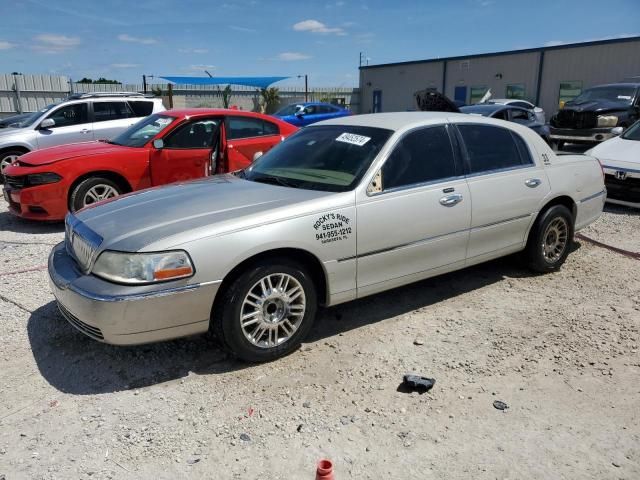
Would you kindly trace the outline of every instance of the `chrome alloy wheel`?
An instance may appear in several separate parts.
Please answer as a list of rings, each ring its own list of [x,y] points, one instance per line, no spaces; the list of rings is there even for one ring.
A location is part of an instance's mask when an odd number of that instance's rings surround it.
[[[284,273],[273,273],[262,278],[251,287],[243,302],[240,313],[240,324],[245,338],[252,344],[261,348],[273,348],[289,340],[298,329],[304,317],[306,309],[306,299],[303,288],[296,278]]]
[[[102,200],[114,197],[119,195],[119,193],[116,189],[109,185],[105,184],[98,184],[89,189],[84,196],[83,201],[83,206],[87,206]]]
[[[19,155],[9,155],[5,157],[0,161],[0,173],[2,173],[5,169],[5,168],[9,166],[15,161],[19,158]]]
[[[542,255],[546,262],[550,263],[554,263],[560,259],[568,245],[568,236],[569,226],[566,220],[560,216],[551,221],[544,232],[542,244]]]

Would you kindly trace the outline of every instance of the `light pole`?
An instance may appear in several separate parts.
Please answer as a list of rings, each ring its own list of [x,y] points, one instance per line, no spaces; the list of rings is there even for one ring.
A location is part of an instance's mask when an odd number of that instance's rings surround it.
[[[146,96],[147,92],[147,78],[152,79],[155,77],[152,75],[148,75],[143,74],[142,76],[143,82],[143,92]]]
[[[297,78],[301,78],[304,77],[305,83],[305,102],[308,102],[308,75],[306,74],[302,75],[297,75]]]

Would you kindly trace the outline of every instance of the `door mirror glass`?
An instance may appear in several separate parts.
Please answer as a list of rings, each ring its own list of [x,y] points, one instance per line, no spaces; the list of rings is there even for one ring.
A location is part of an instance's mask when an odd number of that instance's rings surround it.
[[[611,132],[612,134],[618,136],[616,135],[620,135],[623,133],[624,129],[623,127],[616,127],[611,130]]]
[[[261,151],[257,151],[253,156],[253,162],[254,162],[260,158],[262,155],[263,157],[263,152]]]
[[[164,140],[162,139],[155,139],[153,142],[153,144],[154,148],[159,149],[165,148],[164,147]]]
[[[51,118],[47,118],[41,122],[39,128],[42,129],[48,129],[54,126],[55,126],[55,120]]]

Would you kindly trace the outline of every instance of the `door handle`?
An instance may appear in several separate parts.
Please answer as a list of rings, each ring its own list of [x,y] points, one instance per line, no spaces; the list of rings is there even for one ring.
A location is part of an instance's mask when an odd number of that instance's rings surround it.
[[[90,130],[86,129],[82,129],[81,132],[81,133],[85,134],[86,133],[90,133]]]
[[[457,193],[456,194],[448,195],[441,198],[440,197],[439,203],[442,205],[447,207],[451,207],[459,203],[463,200],[463,196],[461,194]]]
[[[530,178],[532,179],[528,179],[524,182],[527,187],[534,188],[538,186],[542,183],[540,179],[534,178]]]

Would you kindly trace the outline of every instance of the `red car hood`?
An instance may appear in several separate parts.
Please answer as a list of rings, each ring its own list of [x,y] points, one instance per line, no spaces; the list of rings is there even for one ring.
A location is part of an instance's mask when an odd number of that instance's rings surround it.
[[[19,164],[33,166],[46,165],[78,157],[87,157],[99,155],[112,154],[128,149],[129,148],[118,145],[109,144],[105,142],[96,141],[92,142],[88,142],[71,144],[37,150],[26,154],[19,157]]]

